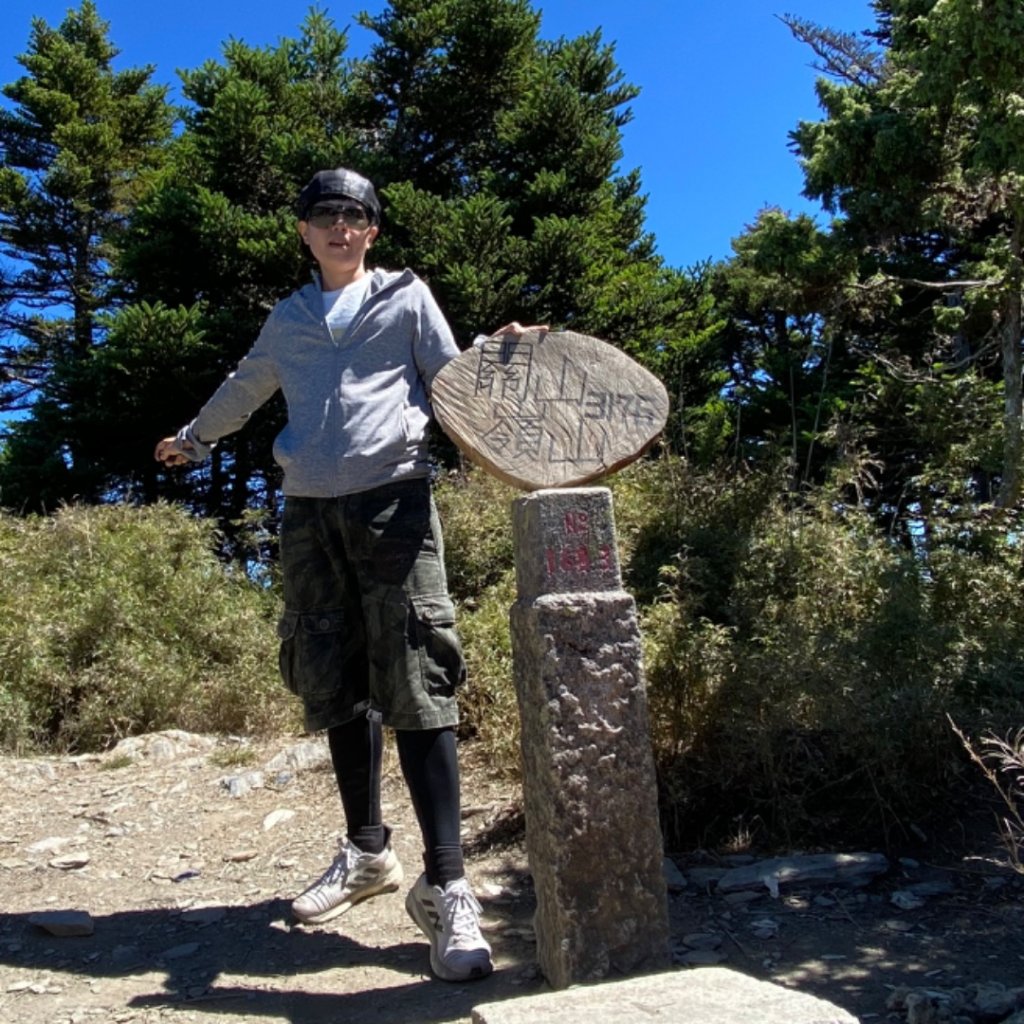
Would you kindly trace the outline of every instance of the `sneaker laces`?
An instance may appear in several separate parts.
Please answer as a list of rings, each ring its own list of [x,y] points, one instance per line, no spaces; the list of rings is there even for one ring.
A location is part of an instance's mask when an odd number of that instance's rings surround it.
[[[320,879],[319,885],[327,885],[339,882],[343,883],[351,872],[358,854],[351,843],[342,843],[340,851]]]
[[[447,928],[452,940],[452,945],[461,946],[468,942],[475,944],[482,938],[479,927],[479,915],[483,910],[466,883],[454,884],[445,890],[442,905]]]

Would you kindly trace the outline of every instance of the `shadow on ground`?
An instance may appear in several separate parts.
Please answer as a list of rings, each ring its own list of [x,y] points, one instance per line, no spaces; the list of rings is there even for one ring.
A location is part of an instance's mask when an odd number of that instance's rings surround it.
[[[29,921],[30,914],[0,914],[0,964],[95,980],[110,979],[149,989],[144,994],[125,993],[120,1005],[128,1009],[186,1007],[207,1014],[246,1019],[273,1018],[301,1024],[370,1020],[383,1024],[404,1024],[468,1019],[474,1005],[539,990],[542,980],[522,980],[533,961],[533,947],[520,943],[519,956],[502,942],[501,958],[492,977],[464,984],[441,983],[430,975],[426,940],[371,944],[333,931],[292,926],[288,901],[277,899],[241,906],[203,906],[203,923],[194,923],[178,910],[160,909],[118,912],[94,917],[94,935],[56,939]],[[502,919],[502,906],[486,908],[490,920]]]

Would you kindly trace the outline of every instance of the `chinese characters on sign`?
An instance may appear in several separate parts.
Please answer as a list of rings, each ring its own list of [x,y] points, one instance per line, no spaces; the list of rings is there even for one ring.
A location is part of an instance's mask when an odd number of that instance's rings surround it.
[[[657,395],[611,390],[592,377],[591,372],[563,356],[559,368],[546,380],[541,380],[533,365],[533,347],[514,338],[487,341],[483,344],[475,390],[500,405],[504,412],[482,439],[484,444],[505,456],[542,459],[549,463],[602,464],[615,427],[638,427],[641,432],[649,431],[657,420]]]
[[[568,332],[531,331],[488,338],[449,362],[434,378],[430,397],[440,425],[466,454],[502,480],[527,490],[580,485],[611,473],[637,458],[662,432],[668,417],[668,395],[660,381],[619,349],[599,339]]]

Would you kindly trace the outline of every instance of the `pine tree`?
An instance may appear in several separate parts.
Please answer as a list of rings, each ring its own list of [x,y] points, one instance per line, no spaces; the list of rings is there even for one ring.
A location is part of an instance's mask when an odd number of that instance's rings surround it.
[[[62,395],[51,407],[37,402],[31,417],[10,442],[0,474],[38,504],[71,491],[68,466],[92,468],[88,486],[75,485],[82,497],[186,497],[229,529],[255,505],[275,512],[280,478],[270,452],[284,415],[281,403],[272,404],[240,432],[219,444],[210,463],[186,473],[164,473],[149,458],[154,441],[187,421],[248,349],[274,302],[308,279],[310,267],[296,238],[294,200],[301,185],[320,167],[351,166],[375,179],[385,205],[383,232],[374,249],[376,264],[394,268],[409,266],[428,280],[462,343],[511,319],[540,321],[607,337],[656,367],[698,330],[688,312],[696,292],[687,276],[663,266],[646,231],[639,172],[620,173],[621,133],[634,95],[598,32],[548,43],[537,39],[539,17],[524,0],[395,0],[381,16],[362,19],[381,39],[364,61],[346,58],[346,36],[320,11],[307,16],[296,39],[257,49],[235,39],[224,46],[223,58],[183,73],[182,127],[157,174],[124,170],[135,207],[102,264],[118,287],[109,293],[127,302],[100,321],[103,345],[91,344],[92,359],[57,363],[49,376]],[[73,433],[76,454],[65,457]]]
[[[165,392],[176,393],[180,411],[164,431],[196,412],[195,391],[210,392],[251,343],[270,305],[308,275],[294,233],[293,197],[314,169],[341,164],[373,177],[385,204],[383,232],[374,247],[375,263],[390,267],[409,266],[428,280],[462,343],[515,317],[594,332],[645,352],[679,320],[688,294],[679,274],[663,267],[645,230],[638,173],[616,177],[622,130],[635,89],[622,83],[612,50],[595,34],[548,44],[537,39],[538,16],[521,0],[399,0],[378,17],[362,19],[381,39],[362,62],[344,60],[344,38],[322,14],[308,17],[300,40],[257,51],[236,41],[226,46],[224,63],[211,62],[183,77],[190,106],[169,172],[138,211],[122,266],[139,298],[170,308],[199,306],[200,343],[190,349],[189,361],[208,351],[213,357],[170,372]],[[217,448],[212,466],[196,471],[198,506],[224,520],[237,519],[254,500],[272,507],[278,476],[269,456],[280,413],[269,409]],[[188,260],[166,260],[175,252],[188,253]]]
[[[117,52],[91,0],[85,0],[55,30],[39,18],[33,21],[28,50],[18,58],[26,74],[2,90],[15,107],[0,111],[0,252],[4,261],[0,298],[0,409],[31,411],[29,419],[14,425],[1,476],[2,501],[37,505],[82,492],[95,497],[101,484],[92,472],[63,414],[68,408],[91,401],[88,394],[75,391],[73,368],[85,363],[103,342],[100,315],[117,304],[119,284],[111,272],[113,258],[130,210],[161,162],[174,120],[163,88],[149,84],[152,68],[113,69]],[[38,475],[46,464],[54,468],[42,490],[17,478],[20,466]]]
[[[1020,378],[1024,136],[1020,116],[1024,58],[1018,44],[1024,30],[1024,8],[1015,0],[878,0],[879,24],[871,36],[883,48],[868,60],[860,51],[844,63],[841,51],[824,31],[800,22],[790,27],[830,57],[834,81],[822,80],[817,87],[826,118],[801,124],[792,137],[805,168],[807,195],[818,198],[839,218],[836,229],[860,263],[860,321],[853,325],[861,351],[902,378],[904,401],[916,401],[917,390],[931,382],[941,389],[951,376],[983,386],[996,351],[1003,389],[1002,448],[999,466],[977,464],[973,470],[979,480],[990,474],[997,478],[997,503],[1010,508],[1018,502],[1021,490],[1022,435]],[[926,499],[908,488],[909,474],[890,474],[887,500],[903,505]],[[942,453],[923,452],[909,475]],[[977,496],[987,498],[988,487],[981,485]],[[905,431],[907,415],[895,418]]]
[[[639,172],[618,173],[622,128],[632,116],[628,106],[639,90],[624,81],[611,47],[596,32],[551,42],[537,39],[539,16],[522,0],[400,0],[379,17],[363,19],[380,37],[367,60],[356,68],[353,91],[364,129],[377,125],[371,157],[388,201],[388,228],[379,249],[396,263],[409,263],[427,274],[462,339],[515,317],[593,333],[643,351],[680,316],[681,276],[664,268],[645,229]]]
[[[768,439],[787,454],[792,488],[820,482],[828,453],[821,437],[848,393],[852,361],[841,328],[844,287],[855,273],[855,262],[831,233],[820,230],[807,214],[791,217],[776,209],[762,210],[754,224],[733,242],[734,257],[718,268],[714,287],[724,324],[718,336],[729,377],[723,391],[729,395],[737,424],[735,454],[756,462]]]
[[[170,340],[152,332],[146,314],[121,322],[116,337],[122,355],[136,369],[147,417],[149,445],[187,421],[251,346],[273,304],[309,279],[310,264],[301,251],[293,203],[301,187],[318,168],[359,163],[360,139],[349,125],[347,38],[324,13],[313,11],[304,19],[297,38],[258,48],[233,39],[224,46],[223,59],[183,73],[184,129],[171,150],[168,167],[135,212],[118,266],[136,302],[163,317],[170,311],[187,311],[188,328]],[[272,439],[283,424],[283,403],[275,400],[243,430],[218,445],[210,462],[194,470],[185,486],[182,472],[160,473],[159,493],[188,501],[198,512],[219,517],[229,534],[252,504],[276,511],[280,473],[271,456]],[[157,470],[151,459],[115,467],[148,497]]]

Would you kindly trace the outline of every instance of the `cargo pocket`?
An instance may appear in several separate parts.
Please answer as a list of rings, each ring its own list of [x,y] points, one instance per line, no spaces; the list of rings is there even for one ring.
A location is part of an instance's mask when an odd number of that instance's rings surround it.
[[[410,637],[410,645],[417,650],[424,687],[429,694],[439,696],[451,696],[466,679],[466,668],[461,645],[455,629],[455,616],[453,603],[448,596],[443,595],[417,596],[412,598],[414,636]]]
[[[344,617],[340,611],[316,611],[310,613],[284,612],[278,623],[278,636],[280,640],[279,665],[282,678],[287,688],[300,697],[315,697],[331,693],[337,686],[345,655]]]

